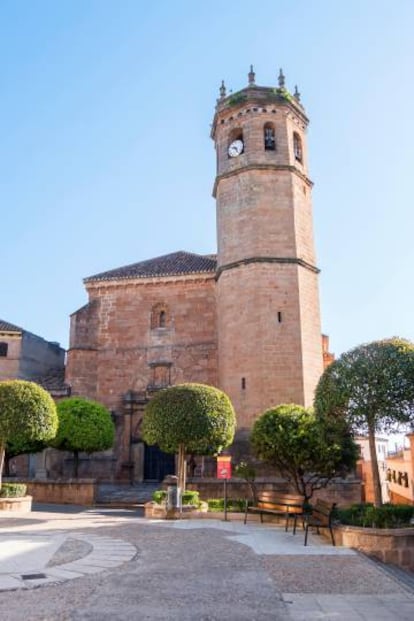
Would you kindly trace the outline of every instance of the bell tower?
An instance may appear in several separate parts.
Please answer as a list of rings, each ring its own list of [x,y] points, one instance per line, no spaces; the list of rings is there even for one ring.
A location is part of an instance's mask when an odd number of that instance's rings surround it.
[[[318,277],[314,249],[311,198],[312,183],[308,175],[308,159],[306,137],[308,121],[296,86],[293,96],[285,86],[285,78],[281,69],[276,87],[257,86],[252,66],[246,88],[228,95],[223,82],[214,117],[211,136],[215,143],[217,158],[217,173],[213,193],[216,199],[218,251],[217,276],[218,347],[219,355],[219,385],[231,398],[237,414],[239,429],[250,428],[254,419],[267,408],[282,403],[312,404],[314,389],[323,369],[323,364],[318,285]]]

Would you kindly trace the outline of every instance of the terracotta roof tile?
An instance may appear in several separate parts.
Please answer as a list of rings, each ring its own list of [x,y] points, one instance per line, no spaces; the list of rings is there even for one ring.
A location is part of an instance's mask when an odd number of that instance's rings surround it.
[[[34,377],[31,381],[33,381],[41,386],[46,390],[51,393],[61,392],[69,395],[70,391],[69,386],[65,383],[64,378],[65,371],[62,367],[61,369],[51,369],[43,375]]]
[[[25,331],[21,328],[15,325],[1,319],[0,320],[0,331],[15,332],[22,332]]]
[[[182,275],[196,273],[214,273],[216,270],[216,259],[215,255],[200,255],[183,251],[179,251],[170,254],[136,263],[104,272],[85,278],[84,282],[119,279],[128,279],[169,276],[174,275]]]

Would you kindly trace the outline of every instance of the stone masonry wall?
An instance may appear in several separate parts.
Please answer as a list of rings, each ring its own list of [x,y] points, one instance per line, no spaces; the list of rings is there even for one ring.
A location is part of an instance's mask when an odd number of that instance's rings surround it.
[[[71,325],[71,348],[69,352],[66,379],[72,388],[72,394],[94,398],[114,412],[117,420],[117,438],[114,453],[117,463],[115,470],[119,473],[121,464],[128,461],[129,439],[129,417],[125,415],[122,398],[127,391],[142,392],[159,388],[170,383],[195,382],[218,385],[215,289],[214,275],[197,276],[110,282],[90,282],[87,286],[90,299],[89,305],[73,315]],[[154,326],[154,309],[165,308],[166,326]],[[131,425],[136,426],[138,416],[136,412]]]
[[[5,380],[19,378],[19,372],[22,338],[22,334],[6,333],[4,332],[0,334],[0,341],[7,343],[8,347],[7,356],[0,357],[0,381]]]

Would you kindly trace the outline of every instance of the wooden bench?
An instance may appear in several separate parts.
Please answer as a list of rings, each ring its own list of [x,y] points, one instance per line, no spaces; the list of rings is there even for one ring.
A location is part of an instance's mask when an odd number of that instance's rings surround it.
[[[305,515],[305,537],[304,544],[306,547],[307,543],[308,533],[309,527],[316,527],[318,535],[320,528],[328,528],[330,532],[332,543],[335,547],[334,533],[332,527],[332,520],[336,503],[329,503],[318,499],[313,507]]]
[[[247,521],[247,516],[249,512],[254,513],[259,513],[262,524],[263,522],[263,514],[279,515],[286,516],[285,527],[285,531],[288,531],[289,519],[293,518],[293,534],[296,533],[297,518],[304,515],[303,506],[304,498],[299,495],[285,494],[270,492],[262,492],[258,494],[255,504],[252,506],[248,506],[248,501],[246,499],[244,525]]]

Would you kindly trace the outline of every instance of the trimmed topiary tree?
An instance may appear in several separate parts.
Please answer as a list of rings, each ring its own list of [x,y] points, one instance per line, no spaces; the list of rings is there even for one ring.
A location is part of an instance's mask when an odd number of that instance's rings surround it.
[[[189,383],[169,387],[157,393],[145,408],[142,435],[145,442],[150,445],[157,445],[166,453],[178,453],[178,485],[181,491],[185,490],[185,457],[187,453],[203,455],[212,455],[218,453],[233,442],[236,423],[234,409],[227,395],[217,388],[208,385]]]
[[[35,383],[21,380],[0,381],[0,488],[6,446],[8,443],[21,446],[32,445],[37,442],[46,442],[55,436],[58,425],[58,420],[55,403],[49,393]]]
[[[381,487],[375,443],[375,434],[386,432],[396,432],[409,423],[414,424],[414,343],[398,338],[392,338],[359,346],[343,354],[326,369],[320,379],[315,394],[315,411],[318,416],[325,419],[341,419],[346,421],[353,431],[368,435],[374,488],[375,506],[382,505]]]
[[[265,411],[255,422],[251,434],[252,447],[257,456],[275,467],[295,488],[298,493],[307,501],[311,498],[315,490],[325,487],[333,477],[345,475],[355,467],[357,455],[357,448],[346,426],[333,420],[327,424],[323,421],[317,419],[312,411],[296,404],[283,404]]]
[[[106,450],[113,446],[114,438],[114,425],[109,411],[100,403],[80,397],[71,397],[60,401],[57,405],[57,409],[59,421],[59,428],[55,438],[50,443],[51,447],[61,450],[73,452],[74,457],[73,476],[78,478],[79,452],[91,453]]]

